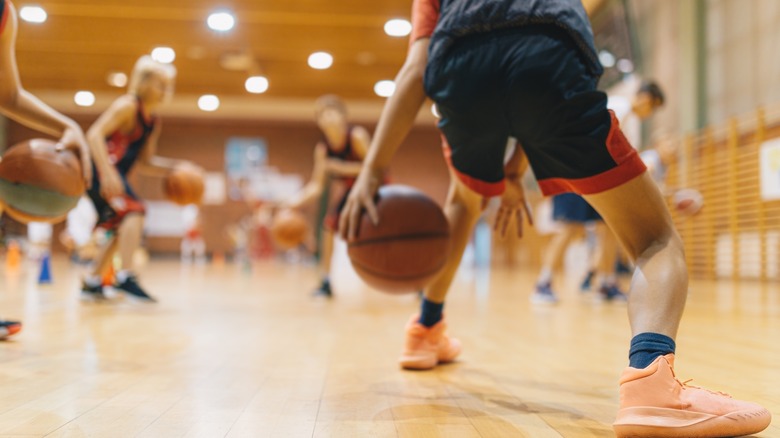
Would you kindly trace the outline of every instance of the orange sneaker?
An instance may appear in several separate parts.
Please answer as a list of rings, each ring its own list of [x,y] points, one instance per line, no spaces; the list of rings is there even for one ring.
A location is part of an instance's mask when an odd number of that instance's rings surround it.
[[[434,368],[437,364],[451,362],[461,353],[461,344],[459,340],[450,338],[446,333],[446,324],[443,319],[430,328],[418,323],[419,316],[414,316],[406,326],[406,342],[405,349],[399,360],[401,367],[407,369],[425,370]]]
[[[613,428],[618,438],[663,437],[696,438],[712,438],[748,435],[762,431],[770,425],[771,415],[768,410],[754,403],[736,400],[725,394],[687,385],[676,378],[673,370],[674,354],[670,354],[658,358],[645,369],[626,368],[620,380],[620,408]]]

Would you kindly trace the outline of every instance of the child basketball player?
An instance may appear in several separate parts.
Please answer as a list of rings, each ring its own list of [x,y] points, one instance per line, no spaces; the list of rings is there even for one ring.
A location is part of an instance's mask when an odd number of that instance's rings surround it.
[[[525,200],[520,180],[526,156],[546,196],[571,190],[580,193],[602,216],[636,263],[628,309],[633,336],[629,354],[629,363],[620,380],[620,408],[614,428],[618,436],[645,437],[695,436],[710,437],[745,435],[766,429],[772,415],[761,406],[681,383],[673,372],[676,335],[687,295],[687,271],[682,245],[658,188],[646,172],[644,164],[622,134],[614,114],[606,109],[606,95],[595,88],[602,70],[597,57],[588,18],[579,0],[414,0],[413,33],[406,61],[396,78],[396,92],[387,102],[365,162],[342,214],[340,229],[345,238],[354,239],[363,209],[375,223],[380,221],[373,199],[385,168],[408,132],[427,94],[435,101],[441,115],[439,125],[445,141],[445,153],[451,166],[451,189],[445,209],[452,228],[453,246],[449,262],[442,274],[425,292],[421,315],[410,320],[401,365],[406,368],[429,369],[442,362],[453,361],[460,351],[460,343],[448,337],[441,310],[450,284],[485,197],[504,195],[497,217],[498,228],[504,232],[510,218],[522,222]],[[508,136],[516,137],[521,145],[508,165],[502,165]]]
[[[60,137],[59,144],[63,147],[76,151],[80,156],[84,173],[84,180],[87,187],[91,184],[91,175],[89,151],[81,128],[72,120],[66,117],[39,100],[23,88],[20,80],[15,57],[15,43],[17,31],[17,15],[13,4],[8,0],[0,0],[0,113],[20,123],[44,133]],[[0,320],[0,340],[21,331],[21,322],[14,321]],[[0,203],[0,215],[3,207]]]
[[[158,108],[172,93],[176,72],[173,66],[156,62],[148,56],[143,56],[137,61],[131,76],[128,93],[118,98],[98,119],[88,130],[87,137],[93,156],[94,183],[88,193],[99,215],[97,226],[113,233],[113,237],[104,248],[91,275],[85,278],[82,289],[83,297],[89,299],[103,299],[102,278],[113,259],[114,253],[118,250],[121,260],[121,269],[117,272],[115,288],[133,297],[149,301],[155,301],[138,283],[133,264],[133,254],[140,245],[145,211],[143,205],[128,182],[128,174],[134,167],[146,173],[164,176],[177,166],[193,164],[183,161],[163,158],[156,155],[157,143],[161,129],[161,123],[157,114]]]
[[[361,168],[362,162],[370,142],[370,136],[363,127],[349,124],[347,120],[347,110],[342,100],[336,96],[327,95],[318,99],[316,106],[316,122],[323,135],[322,140],[315,146],[314,157],[314,164],[311,178],[300,194],[286,206],[290,208],[299,208],[320,198],[330,177],[331,195],[335,193],[335,197],[331,197],[320,243],[320,265],[322,280],[315,294],[327,297],[333,296],[328,274],[332,256],[334,232],[338,226],[339,215],[357,175]]]

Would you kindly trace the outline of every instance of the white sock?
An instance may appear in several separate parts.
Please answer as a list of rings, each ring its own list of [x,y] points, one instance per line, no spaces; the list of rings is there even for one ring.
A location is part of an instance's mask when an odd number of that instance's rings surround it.
[[[102,285],[102,280],[99,276],[95,275],[89,275],[85,277],[84,281],[87,286],[92,287],[97,287]]]
[[[537,282],[537,284],[546,284],[551,283],[553,273],[552,269],[545,267],[543,267],[539,275]]]
[[[116,273],[116,279],[118,283],[122,283],[127,280],[127,279],[133,275],[131,271],[127,270],[121,270]]]

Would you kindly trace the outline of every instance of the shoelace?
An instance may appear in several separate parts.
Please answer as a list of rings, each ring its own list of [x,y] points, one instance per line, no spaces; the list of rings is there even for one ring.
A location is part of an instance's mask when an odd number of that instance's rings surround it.
[[[714,391],[704,388],[693,385],[688,385],[688,383],[693,381],[693,379],[689,379],[685,381],[681,382],[680,380],[675,377],[675,381],[682,387],[682,389],[692,388],[706,391],[713,394],[727,397],[732,398],[730,394],[724,392],[718,391]]]

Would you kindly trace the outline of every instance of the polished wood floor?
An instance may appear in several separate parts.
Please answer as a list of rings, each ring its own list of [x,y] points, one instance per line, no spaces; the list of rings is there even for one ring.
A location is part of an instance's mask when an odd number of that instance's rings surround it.
[[[4,316],[23,318],[25,330],[12,340],[0,343],[0,437],[534,437],[609,437],[617,405],[617,377],[627,362],[628,328],[624,305],[597,305],[578,295],[575,277],[564,284],[563,303],[557,307],[537,308],[527,301],[535,274],[529,270],[465,270],[457,280],[446,308],[452,334],[461,338],[466,348],[460,362],[429,372],[401,372],[395,361],[401,345],[404,324],[417,305],[414,296],[393,297],[365,290],[348,271],[333,278],[339,294],[329,302],[308,296],[317,279],[315,268],[278,262],[258,264],[249,272],[237,266],[183,266],[174,261],[152,261],[144,270],[142,280],[161,302],[153,306],[124,300],[102,305],[80,303],[77,293],[79,270],[60,258],[54,261],[54,285],[37,286],[35,265],[8,271],[0,264],[0,308]],[[780,285],[722,282],[694,282],[678,349],[679,377],[762,403],[780,418]],[[780,437],[779,420],[759,437]]]

